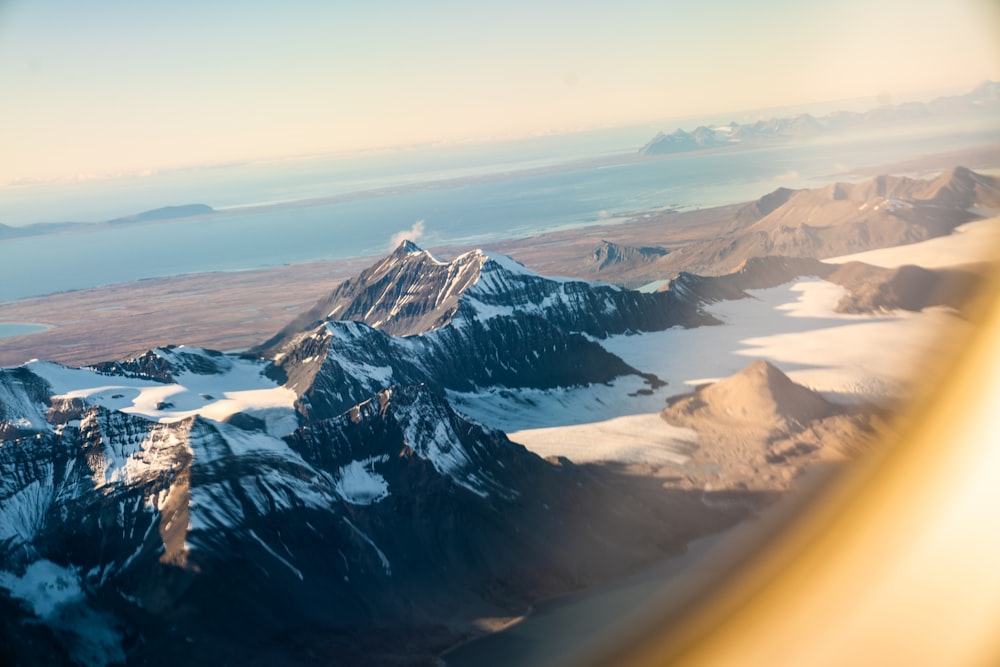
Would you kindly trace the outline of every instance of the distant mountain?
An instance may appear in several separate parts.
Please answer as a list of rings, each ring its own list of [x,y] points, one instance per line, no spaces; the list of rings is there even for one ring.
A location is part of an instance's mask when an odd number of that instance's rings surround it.
[[[704,126],[699,126],[691,132],[679,129],[669,134],[659,133],[640,149],[640,155],[655,155],[695,151],[725,145],[731,128],[714,129]]]
[[[123,217],[100,222],[47,222],[18,226],[11,226],[0,224],[0,239],[41,235],[69,231],[76,231],[90,227],[104,224],[119,225],[147,222],[153,222],[187,218],[210,214],[216,212],[213,208],[204,204],[190,204],[177,206],[167,206]]]
[[[150,210],[125,217],[109,220],[107,224],[123,224],[180,219],[210,214],[215,212],[213,208],[204,204],[190,204],[177,206],[168,206]]]
[[[875,267],[858,262],[850,262],[838,266],[826,275],[826,279],[847,288],[850,292],[838,304],[837,311],[848,313],[867,313],[894,310],[918,311],[931,306],[948,306],[964,310],[983,276],[973,267],[969,269],[930,269],[909,265],[891,269]]]
[[[732,123],[716,127],[699,126],[690,132],[680,129],[668,134],[660,132],[638,150],[640,155],[653,156],[738,145],[750,144],[864,128],[881,127],[915,119],[948,116],[963,112],[993,110],[1000,105],[1000,82],[985,81],[966,94],[936,98],[928,103],[910,102],[894,105],[885,105],[863,113],[844,111],[837,111],[818,118],[806,113],[792,117],[767,119],[745,124]]]
[[[721,453],[705,457],[698,449],[692,452],[695,463],[717,461],[715,476],[745,480],[743,484],[760,484],[763,473],[771,480],[775,474],[787,483],[808,465],[818,460],[841,460],[855,456],[869,446],[878,431],[879,413],[870,407],[842,405],[829,401],[821,395],[793,381],[779,369],[764,360],[756,360],[734,375],[700,387],[693,392],[672,398],[660,415],[668,423],[696,430],[705,448]]]
[[[979,209],[1000,208],[1000,178],[976,173],[962,167],[956,167],[930,181],[884,175],[861,183],[835,183],[822,188],[806,190],[780,189],[740,209],[725,235],[674,249],[650,267],[668,275],[682,271],[708,275],[719,275],[732,272],[746,259],[771,255],[823,258],[916,242],[947,234],[963,223],[983,217]]]
[[[693,303],[702,304],[749,297],[748,291],[776,287],[801,277],[816,277],[844,287],[848,292],[840,301],[835,310],[842,313],[874,313],[896,310],[918,311],[935,306],[949,306],[960,310],[966,308],[983,276],[978,267],[939,269],[930,269],[909,265],[889,269],[858,262],[830,264],[811,258],[768,256],[749,258],[731,273],[718,276],[702,276],[683,271],[661,288]]]
[[[595,273],[612,272],[618,269],[632,269],[638,266],[649,263],[667,254],[669,250],[659,247],[647,246],[635,247],[616,243],[605,240],[601,241],[588,258],[587,263]]]

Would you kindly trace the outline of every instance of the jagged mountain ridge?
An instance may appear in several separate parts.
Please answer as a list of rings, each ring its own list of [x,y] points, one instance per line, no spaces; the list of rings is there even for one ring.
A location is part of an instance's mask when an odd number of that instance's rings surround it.
[[[630,330],[656,330],[679,324],[704,322],[699,315],[668,298],[640,294],[609,285],[581,280],[561,279],[542,276],[507,257],[477,250],[466,253],[449,262],[441,262],[411,242],[405,240],[393,253],[364,271],[356,278],[344,282],[327,297],[293,321],[276,336],[261,347],[265,352],[276,348],[282,339],[314,327],[322,320],[360,321],[394,336],[420,335],[453,323],[488,320],[498,316],[533,315],[543,317],[561,329],[601,337]]]
[[[298,396],[297,409],[310,420],[338,414],[357,402],[358,398],[391,383],[425,383],[436,390],[470,391],[490,387],[523,388],[527,387],[544,389],[609,382],[624,375],[639,375],[654,387],[662,384],[654,377],[643,374],[583,335],[565,333],[538,316],[512,319],[498,318],[484,322],[474,321],[463,327],[446,327],[415,338],[394,338],[363,324],[351,322],[330,322],[292,338],[276,358],[276,365],[287,377],[287,384]]]
[[[447,264],[407,241],[388,256],[333,292],[260,348],[260,352],[275,361],[275,369],[284,374],[283,383],[299,396],[298,410],[309,419],[329,418],[387,384],[425,383],[436,391],[473,391],[490,387],[547,389],[609,382],[624,375],[638,375],[655,389],[661,381],[629,366],[590,339],[620,333],[715,323],[697,304],[671,293],[645,294],[593,282],[546,278],[528,270],[509,258],[473,251]]]
[[[727,232],[718,238],[697,242],[675,249],[646,269],[668,276],[683,271],[704,275],[720,275],[732,272],[746,259],[771,255],[824,258],[917,242],[951,233],[958,225],[984,217],[984,210],[1000,208],[1000,178],[976,173],[963,167],[956,167],[929,181],[891,176],[881,176],[859,183],[835,183],[822,188],[805,190],[780,189],[742,208]]]

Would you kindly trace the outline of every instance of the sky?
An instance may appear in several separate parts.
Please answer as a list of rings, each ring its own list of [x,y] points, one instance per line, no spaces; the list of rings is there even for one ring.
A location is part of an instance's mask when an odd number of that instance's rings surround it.
[[[509,0],[505,3],[395,0],[288,2],[205,0],[146,1],[142,0],[0,0],[0,186],[247,160],[438,142],[480,141],[654,121],[698,114],[864,97],[881,102],[905,99],[916,91],[969,88],[986,78],[1000,80],[1000,8],[996,0],[842,0],[825,2],[706,0],[697,3],[663,0]]]

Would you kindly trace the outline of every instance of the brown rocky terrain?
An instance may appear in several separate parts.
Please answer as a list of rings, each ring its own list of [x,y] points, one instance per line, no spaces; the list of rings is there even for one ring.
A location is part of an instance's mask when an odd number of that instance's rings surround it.
[[[689,448],[690,459],[680,470],[686,484],[707,489],[731,488],[783,490],[790,488],[790,482],[808,466],[818,461],[838,461],[855,456],[873,442],[884,427],[884,416],[870,406],[849,406],[832,403],[812,390],[792,382],[785,374],[764,360],[757,360],[731,377],[700,387],[692,393],[675,397],[660,415],[669,424],[690,428],[698,433],[698,443]]]
[[[917,242],[949,233],[956,227],[980,216],[970,210],[974,207],[1000,208],[1000,178],[982,175],[957,166],[929,181],[883,175],[861,183],[836,183],[817,189],[794,191],[780,189],[738,211],[731,225],[721,236],[690,244],[669,254],[656,263],[656,269],[666,276],[683,270],[706,275],[718,275],[731,272],[748,258],[772,255],[824,258]]]
[[[836,312],[857,314],[902,310],[917,312],[932,306],[948,306],[964,312],[974,312],[978,296],[977,288],[992,269],[988,263],[976,263],[953,268],[926,269],[915,265],[886,268],[855,261],[837,265],[810,258],[777,256],[751,257],[739,265],[732,273],[716,276],[705,276],[683,273],[662,287],[661,291],[682,290],[690,296],[707,302],[748,297],[746,290],[763,289],[778,286],[801,276],[817,277],[844,287],[848,292],[836,307]]]

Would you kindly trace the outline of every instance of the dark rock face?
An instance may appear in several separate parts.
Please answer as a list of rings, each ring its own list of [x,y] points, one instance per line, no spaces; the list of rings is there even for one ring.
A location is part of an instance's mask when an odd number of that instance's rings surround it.
[[[667,254],[667,250],[663,248],[646,246],[638,247],[624,245],[602,240],[590,256],[589,261],[598,272],[614,267],[625,265],[633,267],[648,263]]]
[[[327,297],[297,318],[283,330],[284,334],[296,333],[327,319],[363,322],[393,335],[419,334],[448,324],[457,309],[459,297],[477,280],[487,257],[481,253],[468,253],[449,263],[441,262],[409,241],[404,241],[395,251],[357,276],[342,283]]]
[[[287,385],[300,395],[299,410],[308,419],[321,419],[339,414],[366,396],[391,383],[409,384],[423,383],[437,390],[473,391],[477,388],[496,386],[514,388],[529,387],[542,389],[610,381],[619,376],[641,373],[580,334],[566,333],[538,316],[516,318],[497,318],[483,322],[474,320],[463,326],[449,326],[421,336],[394,338],[362,324],[347,322],[331,322],[293,340],[288,350],[278,357],[278,366],[288,378]]]
[[[802,276],[827,277],[835,268],[816,259],[775,256],[748,258],[734,273],[718,276],[704,276],[682,272],[663,288],[674,293],[680,299],[690,300],[695,303],[709,303],[722,300],[740,299],[748,296],[745,290],[775,287]]]
[[[12,368],[10,369],[0,369],[0,441],[47,430],[44,416],[48,406],[48,394],[46,384],[24,368]]]

